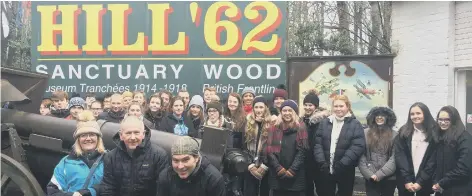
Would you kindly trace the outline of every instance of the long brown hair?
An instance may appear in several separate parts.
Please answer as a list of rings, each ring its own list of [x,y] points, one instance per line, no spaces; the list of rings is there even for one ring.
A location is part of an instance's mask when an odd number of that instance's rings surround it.
[[[382,128],[379,127],[375,128],[370,128],[368,131],[366,141],[368,148],[372,150],[378,150],[382,152],[388,152],[391,150],[393,142],[392,138],[393,132],[390,128],[386,127]]]
[[[231,119],[235,124],[234,129],[234,131],[238,131],[241,127],[242,128],[245,118],[245,113],[243,109],[243,105],[241,96],[239,94],[232,92],[234,93],[230,93],[228,97],[228,101],[229,101],[229,97],[235,97],[238,101],[238,106],[233,115],[228,107],[228,105],[227,103],[224,112],[224,116]]]
[[[198,115],[198,119],[202,120],[201,121],[202,123],[205,119],[204,118],[203,112],[203,108],[200,106],[196,104],[192,104],[198,106],[200,109],[200,111]],[[189,117],[189,119],[194,119],[192,118],[191,109],[192,105],[187,106],[189,107],[187,114],[187,117]]]
[[[396,122],[396,116],[394,112],[390,108],[386,107],[373,107],[369,112],[366,118],[369,129],[367,133],[366,140],[367,148],[375,150],[379,150],[382,152],[390,152],[393,147],[393,128]],[[383,125],[378,125],[376,122],[376,118],[379,116],[384,116],[385,120]]]

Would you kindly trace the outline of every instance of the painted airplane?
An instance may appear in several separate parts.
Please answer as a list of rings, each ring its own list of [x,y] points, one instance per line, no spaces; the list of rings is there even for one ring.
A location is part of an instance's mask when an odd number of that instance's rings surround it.
[[[377,92],[373,89],[368,89],[364,83],[358,79],[357,80],[357,84],[352,85],[356,88],[356,89],[358,93],[358,95],[362,95],[368,99],[370,99],[372,98],[368,95],[375,95],[376,93]]]

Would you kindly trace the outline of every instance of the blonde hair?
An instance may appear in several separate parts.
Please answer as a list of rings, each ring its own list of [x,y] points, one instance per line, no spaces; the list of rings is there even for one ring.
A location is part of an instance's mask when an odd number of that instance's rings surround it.
[[[101,154],[105,152],[105,149],[104,144],[101,136],[97,137],[97,146],[96,148],[97,152]],[[75,142],[73,146],[74,151],[77,156],[80,156],[84,153],[80,146],[79,141],[80,137],[78,137]]]
[[[245,142],[247,143],[256,139],[257,131],[258,131],[258,127],[257,123],[255,119],[255,113],[254,111],[248,115],[246,119],[247,120],[245,134]],[[270,127],[272,122],[271,121],[271,117],[269,109],[266,105],[265,108],[263,115],[262,126],[262,131],[261,135],[263,139],[266,139],[268,135],[268,130]]]
[[[133,97],[133,93],[129,91],[124,91],[122,94],[123,99],[125,97]]]
[[[144,91],[134,91],[133,96],[132,94],[133,99],[136,95],[141,94],[143,95],[143,98],[145,98],[145,94]]]
[[[288,123],[286,127],[284,128],[294,128],[300,125],[300,118],[296,112],[291,108],[289,106],[289,108],[292,112],[292,122]],[[282,113],[280,113],[276,122],[275,123],[276,126],[282,125],[286,122],[283,120]]]
[[[76,124],[79,124],[81,122],[95,121],[95,117],[93,116],[93,112],[89,110],[84,110],[84,111],[80,113],[77,121],[78,123]],[[80,137],[77,137],[73,146],[73,149],[76,155],[79,156],[83,155],[84,152],[83,151],[79,143]],[[102,138],[98,133],[97,136],[97,143],[96,150],[101,154],[105,152],[105,149],[104,144]]]
[[[334,105],[334,102],[337,100],[343,101],[346,105],[348,107],[348,111],[352,114],[353,114],[352,107],[351,103],[349,99],[346,95],[338,95],[334,96],[332,103],[332,109]]]

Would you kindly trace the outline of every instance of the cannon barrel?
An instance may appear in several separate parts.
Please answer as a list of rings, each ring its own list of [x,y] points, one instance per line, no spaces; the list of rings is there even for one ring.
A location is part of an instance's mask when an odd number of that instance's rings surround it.
[[[76,121],[63,119],[54,117],[46,116],[8,109],[2,109],[1,116],[2,123],[13,123],[18,132],[21,137],[28,137],[32,134],[35,134],[45,136],[62,140],[64,149],[56,149],[59,151],[68,151],[74,142],[73,134],[76,128]],[[170,153],[172,143],[180,136],[165,132],[156,130],[151,130],[151,142],[161,147]],[[101,127],[101,131],[103,135],[104,144],[107,149],[112,149],[116,147],[116,145],[111,138],[119,131],[119,124],[110,122],[106,122],[99,120],[99,124],[103,123]],[[219,162],[222,160],[211,160],[211,162]],[[201,143],[201,139],[195,139],[200,143]]]
[[[60,139],[68,143],[74,143],[73,134],[76,128],[76,121],[53,117],[40,115],[14,110],[6,109],[2,109],[2,116],[1,118],[3,123],[11,123],[15,124],[20,136],[26,136],[32,133],[56,138]],[[171,145],[179,136],[166,132],[155,130],[151,130],[151,142],[158,145],[166,150],[170,152]],[[110,122],[106,122],[102,120],[98,120],[99,124],[103,123],[101,130],[106,149],[112,149],[116,146],[112,139],[112,138],[119,130],[119,124]],[[197,138],[198,143],[202,141]]]
[[[49,181],[55,166],[64,155],[69,152],[74,143],[73,134],[76,128],[76,121],[47,116],[44,116],[11,109],[2,109],[1,114],[2,123],[9,123],[13,124],[18,134],[24,142],[28,165],[30,166],[32,172],[43,188]],[[205,132],[203,139],[195,139],[200,145],[202,154],[208,158],[210,162],[218,168],[222,165],[229,166],[228,171],[232,171],[238,173],[244,172],[249,164],[249,159],[241,154],[238,149],[233,149],[229,157],[225,158],[226,145],[223,145],[227,139],[227,135],[221,134],[221,131]],[[150,140],[152,144],[160,146],[170,154],[172,143],[181,136],[157,130],[151,130],[151,136]],[[116,147],[116,145],[111,138],[119,131],[119,124],[98,120],[101,125],[101,130],[105,147],[110,150]],[[5,138],[6,137],[2,137],[2,142]]]

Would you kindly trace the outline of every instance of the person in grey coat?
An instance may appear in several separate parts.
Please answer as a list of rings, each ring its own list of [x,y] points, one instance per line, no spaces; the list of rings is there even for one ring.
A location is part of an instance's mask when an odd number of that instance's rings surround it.
[[[395,168],[396,170],[393,145],[397,132],[393,130],[393,128],[396,122],[396,115],[389,107],[375,107],[371,109],[366,118],[368,127],[365,131],[366,145],[366,152],[361,156],[358,168],[365,179],[366,195],[369,196],[393,196],[396,188],[395,175]]]

